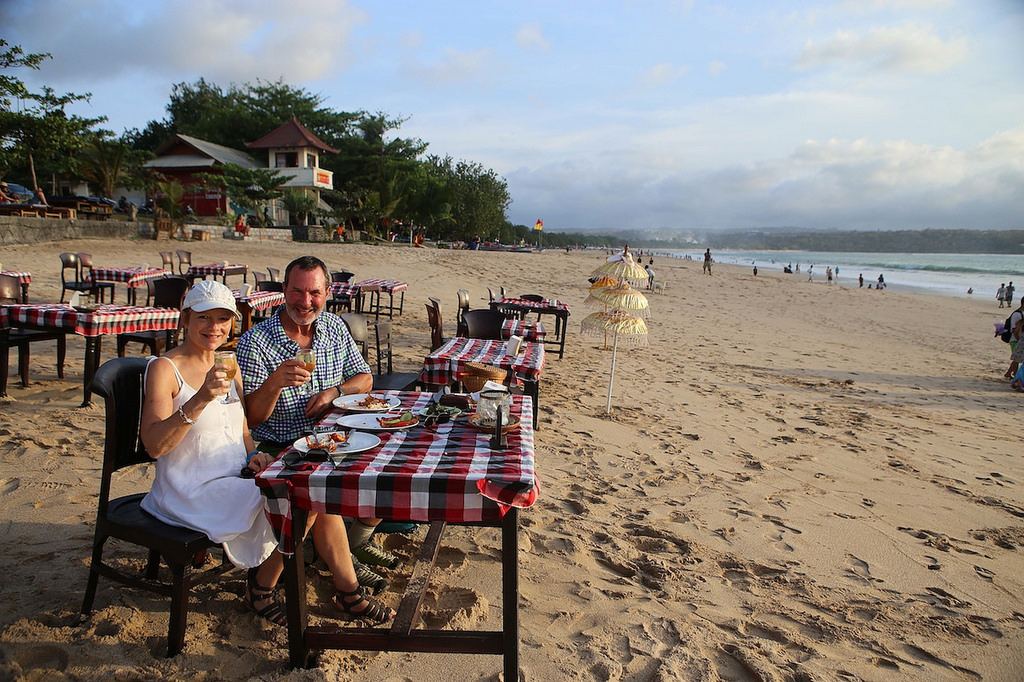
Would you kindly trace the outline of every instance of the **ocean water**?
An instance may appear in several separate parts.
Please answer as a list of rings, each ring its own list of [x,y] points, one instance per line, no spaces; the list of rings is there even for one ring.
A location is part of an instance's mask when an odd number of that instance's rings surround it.
[[[749,266],[757,265],[759,272],[781,271],[785,265],[800,266],[800,272],[792,275],[807,280],[807,267],[814,264],[814,281],[825,282],[825,267],[839,268],[839,284],[856,286],[859,274],[863,274],[866,285],[875,283],[881,273],[889,289],[919,290],[925,293],[944,295],[967,296],[968,289],[973,289],[973,296],[985,296],[995,300],[995,294],[1001,283],[1014,282],[1017,300],[1024,294],[1024,256],[996,254],[942,254],[779,251],[711,251],[715,262]],[[659,255],[680,258],[689,257],[696,261],[703,261],[703,251],[656,251],[655,258]]]

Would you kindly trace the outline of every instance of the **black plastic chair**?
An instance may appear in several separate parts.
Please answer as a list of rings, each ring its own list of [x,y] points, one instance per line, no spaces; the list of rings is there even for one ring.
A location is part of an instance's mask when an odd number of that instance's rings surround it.
[[[140,502],[146,493],[137,493],[111,499],[111,487],[115,472],[126,467],[153,462],[141,441],[139,431],[143,391],[143,376],[148,360],[144,358],[116,358],[105,363],[97,370],[89,389],[104,399],[106,415],[105,441],[92,557],[81,612],[86,618],[91,613],[100,576],[171,598],[167,651],[167,656],[172,657],[182,650],[187,620],[188,597],[192,587],[219,578],[234,567],[222,558],[210,568],[201,571],[193,568],[206,551],[220,546],[201,532],[164,523],[141,509]],[[147,548],[148,560],[144,572],[129,571],[103,562],[104,545],[110,537]],[[161,557],[170,571],[170,581],[160,579],[159,572]]]
[[[355,343],[360,349],[361,354],[366,361],[369,362],[369,334],[368,321],[364,315],[357,313],[344,313],[340,315]]]
[[[331,312],[335,312],[343,308],[349,312],[353,312],[353,304],[352,297],[348,294],[335,294],[326,302],[326,309]],[[355,274],[346,270],[331,271],[331,283],[348,283]]]
[[[375,325],[377,373],[373,376],[373,389],[378,390],[412,390],[419,385],[419,373],[415,372],[397,373],[393,372],[392,347],[392,323],[388,321],[380,321]]]
[[[28,371],[30,360],[30,343],[55,340],[57,344],[57,377],[63,379],[66,354],[66,334],[60,331],[34,330],[12,328],[4,332],[0,332],[0,396],[5,396],[9,373],[9,348],[14,347],[18,348],[18,371],[23,388],[29,386]],[[0,303],[21,303],[21,287],[18,279],[8,275],[0,275]]]
[[[184,277],[174,276],[150,280],[154,291],[153,300],[153,307],[180,309],[182,301],[189,287],[188,281]],[[143,331],[118,334],[117,339],[117,357],[125,357],[127,343],[137,342],[149,349],[152,355],[161,355],[168,347],[172,347],[177,344],[176,334],[172,334],[170,344],[168,344],[168,331]]]
[[[60,300],[63,304],[66,292],[76,292],[90,296],[98,302],[102,291],[93,281],[86,281],[83,274],[83,268],[79,254],[66,252],[59,255],[62,264],[61,273],[61,279],[62,291]],[[111,291],[114,285],[110,284]]]
[[[257,281],[256,286],[256,291],[284,292],[283,283],[270,280],[265,280],[263,281]]]
[[[469,310],[462,315],[467,338],[494,340],[501,340],[502,325],[507,318],[499,312],[488,309]]]

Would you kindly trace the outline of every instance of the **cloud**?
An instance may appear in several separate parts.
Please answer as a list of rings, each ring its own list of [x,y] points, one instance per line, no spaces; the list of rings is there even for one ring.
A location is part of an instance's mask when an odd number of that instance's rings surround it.
[[[838,31],[829,39],[819,42],[808,40],[796,61],[795,67],[800,70],[814,69],[831,64],[849,65],[872,71],[893,71],[935,73],[947,70],[966,58],[968,51],[967,38],[954,38],[944,41],[928,28],[914,25],[906,25],[901,27],[885,27],[873,28],[862,34],[849,31]]]
[[[673,82],[681,78],[689,72],[689,66],[675,66],[670,63],[660,63],[641,73],[639,80],[642,87],[647,88],[656,88]]]
[[[367,21],[367,15],[344,0],[325,4],[314,0],[292,0],[283,12],[281,3],[270,0],[219,0],[199,5],[179,0],[148,4],[145,13],[122,3],[86,3],[67,0],[44,2],[16,0],[0,10],[0,22],[18,36],[18,42],[28,51],[47,51],[55,58],[44,65],[46,82],[65,85],[83,79],[95,82],[131,75],[147,74],[179,79],[184,72],[220,83],[275,79],[283,77],[291,81],[316,80],[343,68],[354,59],[348,48],[353,30]],[[54,16],[62,16],[62,22],[51,21]]]
[[[516,40],[518,45],[524,49],[538,49],[549,50],[551,47],[550,41],[544,37],[540,23],[533,22],[524,25],[516,32]]]
[[[715,60],[711,62],[708,67],[708,73],[713,76],[717,76],[724,72],[727,68],[727,65],[723,62]]]
[[[407,59],[403,68],[404,75],[418,84],[435,88],[452,86],[477,87],[490,85],[490,78],[494,71],[492,63],[494,51],[488,48],[466,51],[447,47],[440,58],[430,63]]]

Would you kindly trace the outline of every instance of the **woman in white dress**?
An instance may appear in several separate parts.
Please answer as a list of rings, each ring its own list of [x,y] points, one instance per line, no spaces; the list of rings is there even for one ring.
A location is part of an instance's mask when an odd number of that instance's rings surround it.
[[[250,570],[244,601],[255,613],[278,625],[286,625],[285,607],[274,598],[274,588],[284,568],[265,512],[261,494],[252,479],[239,475],[245,466],[257,473],[273,461],[273,456],[257,451],[247,425],[242,401],[225,404],[218,399],[225,395],[241,396],[242,382],[240,374],[228,381],[225,371],[214,367],[214,353],[229,337],[234,319],[239,316],[232,293],[226,286],[214,281],[201,281],[189,290],[182,304],[183,343],[149,362],[141,423],[141,437],[150,456],[158,461],[153,487],[141,504],[146,511],[166,522],[200,530],[222,545],[231,563]],[[385,623],[395,614],[392,610],[361,594],[351,559],[344,522],[340,515],[309,515],[316,550],[330,568],[337,593],[333,599],[336,607],[352,616]]]

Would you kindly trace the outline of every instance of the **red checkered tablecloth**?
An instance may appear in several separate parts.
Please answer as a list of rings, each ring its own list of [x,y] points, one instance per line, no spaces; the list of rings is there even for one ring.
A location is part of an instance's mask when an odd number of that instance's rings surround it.
[[[285,298],[283,292],[263,291],[252,290],[247,296],[243,296],[240,290],[235,289],[233,294],[237,303],[245,303],[253,310],[258,310],[260,311],[275,307],[283,303]]]
[[[537,321],[529,321],[513,318],[509,318],[503,323],[501,333],[503,339],[507,339],[514,335],[518,336],[527,341],[539,343],[543,343],[546,333],[546,331],[542,323]]]
[[[9,276],[17,278],[20,284],[31,284],[31,273],[26,272],[11,271],[5,270],[0,272],[0,274]]]
[[[97,281],[110,282],[123,282],[129,287],[139,287],[144,285],[146,280],[166,276],[172,274],[170,271],[157,268],[151,268],[144,270],[140,267],[99,268],[94,266],[91,271],[91,277]],[[89,281],[89,272],[85,278]]]
[[[419,377],[422,382],[433,385],[446,385],[464,372],[464,365],[468,362],[477,362],[512,370],[523,379],[537,382],[544,366],[545,354],[543,344],[524,342],[519,354],[512,359],[504,354],[506,345],[505,341],[474,339],[457,337],[451,339],[424,359],[424,365]]]
[[[540,302],[528,300],[520,298],[504,298],[494,303],[497,305],[504,305],[513,306],[528,310],[532,312],[548,313],[563,312],[568,315],[569,311],[568,305],[556,299],[546,299]]]
[[[298,465],[305,470],[287,469],[284,464],[298,454],[290,448],[255,478],[265,497],[266,514],[278,535],[282,552],[292,554],[291,505],[314,512],[361,518],[382,518],[423,522],[439,520],[455,523],[468,523],[500,519],[509,506],[527,508],[536,501],[539,491],[534,458],[533,406],[529,396],[513,396],[511,412],[521,423],[507,434],[507,449],[498,451],[489,449],[490,434],[470,426],[464,416],[433,428],[418,426],[406,430],[376,433],[383,442],[373,449],[338,460],[336,468],[332,463]],[[431,393],[388,393],[402,398],[402,408],[417,412],[428,403]]]
[[[226,266],[222,263],[215,263],[206,265],[190,266],[185,277],[205,277],[209,276],[218,277],[223,277],[226,269],[230,269],[244,268],[246,276],[248,272],[248,264],[229,264]]]
[[[88,337],[116,334],[175,329],[178,323],[179,311],[172,309],[112,305],[102,305],[97,311],[88,313],[79,312],[65,304],[33,304],[29,305],[5,305],[0,308],[0,328],[25,325],[66,331]]]
[[[366,279],[354,285],[360,288],[374,286],[379,286],[382,292],[392,294],[399,291],[407,290],[408,284],[404,282],[382,279]]]
[[[330,286],[330,294],[333,296],[347,295],[351,297],[356,296],[360,294],[361,288],[359,284],[340,282],[332,282]]]

